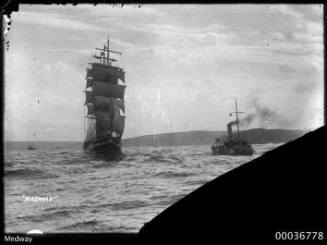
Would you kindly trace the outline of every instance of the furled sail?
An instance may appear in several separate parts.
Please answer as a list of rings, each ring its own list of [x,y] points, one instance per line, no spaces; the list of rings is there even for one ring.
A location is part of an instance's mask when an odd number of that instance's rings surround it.
[[[118,105],[121,110],[125,113],[125,108],[124,101],[119,99],[114,99],[115,101]]]
[[[90,103],[87,104],[87,108],[88,112],[87,110],[87,115],[94,115],[95,110],[94,109],[94,104]]]
[[[89,78],[87,77],[92,77],[93,75],[92,69],[88,68],[86,69],[87,71],[87,73],[86,77]]]
[[[91,91],[85,91],[86,95],[86,99],[85,104],[92,103],[94,102],[94,93]]]
[[[97,111],[95,112],[96,120],[96,137],[99,138],[106,137],[110,128],[110,118],[109,113],[106,113]]]
[[[100,96],[110,97],[122,99],[123,100],[124,98],[125,86],[108,83],[101,82],[97,81],[94,81],[93,84],[92,88],[95,95]]]
[[[91,78],[87,78],[86,88],[91,87],[93,84],[93,79]]]
[[[121,69],[118,74],[117,77],[124,82],[125,82],[125,72]]]
[[[125,73],[122,69],[118,67],[110,66],[109,67],[105,65],[96,63],[93,63],[92,66],[92,76],[94,79],[95,80],[99,80],[108,82],[116,84],[118,79],[120,79],[125,82]]]
[[[125,116],[122,116],[120,113],[120,109],[118,104],[116,99],[113,104],[114,111],[113,109],[114,114],[113,119],[113,131],[117,132],[121,137],[122,135],[124,130]]]

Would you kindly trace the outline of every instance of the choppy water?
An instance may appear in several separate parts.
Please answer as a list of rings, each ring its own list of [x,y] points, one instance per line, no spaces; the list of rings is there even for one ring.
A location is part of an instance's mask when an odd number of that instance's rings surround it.
[[[254,145],[256,152],[254,156],[211,156],[210,146],[149,147],[136,147],[124,148],[125,158],[119,161],[109,161],[97,160],[83,154],[79,144],[48,143],[37,146],[37,150],[29,151],[24,147],[12,147],[5,151],[5,228],[6,232],[26,232],[33,229],[39,229],[45,232],[137,232],[143,225],[169,206],[197,188],[220,175],[257,157],[263,153],[279,145],[274,144]],[[35,202],[28,197],[48,197],[54,198],[50,201],[43,199]]]

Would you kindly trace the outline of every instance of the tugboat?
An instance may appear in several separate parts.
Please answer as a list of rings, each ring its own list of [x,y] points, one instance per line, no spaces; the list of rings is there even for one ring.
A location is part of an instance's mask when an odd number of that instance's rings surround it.
[[[99,62],[90,63],[91,68],[87,68],[86,83],[86,88],[84,91],[86,94],[86,99],[85,104],[87,108],[87,115],[86,113],[87,124],[84,143],[83,145],[84,151],[108,156],[116,156],[122,154],[121,147],[121,138],[123,134],[125,121],[125,112],[124,95],[126,86],[125,85],[125,72],[121,67],[111,65],[117,60],[110,57],[110,53],[113,53],[121,55],[121,52],[114,51],[109,49],[109,35],[107,42],[103,48],[95,48],[100,51],[100,55],[94,55],[93,57],[99,60]]]
[[[243,113],[245,112],[239,112],[238,109],[237,100],[235,100],[235,112],[234,112],[230,113],[230,117],[233,113],[235,113],[236,117],[236,120],[228,123],[227,126],[227,140],[224,142],[220,142],[219,138],[216,139],[215,143],[211,146],[213,155],[251,155],[255,152],[254,151],[251,145],[251,144],[248,143],[246,139],[242,139],[240,136],[239,125],[239,118],[238,114]],[[236,124],[237,126],[237,136],[233,136],[232,133],[232,126]]]

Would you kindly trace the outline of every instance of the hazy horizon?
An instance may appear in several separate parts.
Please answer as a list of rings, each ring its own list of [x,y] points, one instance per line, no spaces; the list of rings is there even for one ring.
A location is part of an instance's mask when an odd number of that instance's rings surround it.
[[[5,142],[39,141],[60,142],[82,142],[84,135],[84,94],[86,69],[93,60],[94,48],[102,46],[110,34],[110,48],[123,52],[118,63],[126,72],[126,121],[123,139],[168,133],[194,131],[225,131],[226,124],[235,118],[227,116],[234,110],[234,98],[238,98],[239,110],[245,112],[241,118],[244,130],[251,128],[282,128],[298,130],[318,128],[324,124],[324,80],[323,7],[318,4],[219,4],[207,5],[178,4],[137,5],[127,4],[122,7],[109,5],[21,5],[19,11],[11,14],[12,23],[5,39],[9,41],[9,49],[5,51],[5,92],[4,137]]]

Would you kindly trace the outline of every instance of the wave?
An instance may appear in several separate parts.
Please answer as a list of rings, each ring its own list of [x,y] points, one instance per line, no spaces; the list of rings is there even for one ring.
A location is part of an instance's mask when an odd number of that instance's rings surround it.
[[[134,157],[129,157],[125,160],[129,162],[138,160],[138,158]]]
[[[176,172],[169,170],[171,171],[164,171],[154,174],[155,177],[158,177],[173,178],[186,177],[196,175],[196,173],[188,172]]]
[[[185,161],[184,157],[180,156],[170,155],[168,159],[169,159],[169,161],[176,163],[184,163]]]
[[[51,212],[54,214],[58,212],[58,213],[65,212],[82,212],[86,210],[84,209],[91,207],[87,205],[77,205],[75,206],[64,206],[50,207],[43,210],[45,212]],[[55,212],[52,212],[53,210]]]
[[[139,230],[134,226],[109,224],[109,223],[104,221],[100,221],[96,219],[92,219],[87,221],[85,220],[71,224],[59,227],[55,230],[62,232],[62,231],[67,232],[73,231],[74,232],[85,232],[85,230],[88,230],[88,232],[94,232],[92,233],[101,232],[101,233],[108,232],[136,232]]]
[[[151,153],[153,154],[143,154],[143,156],[141,157],[146,158],[142,161],[144,162],[157,163],[166,163],[181,164],[185,162],[185,158],[181,156],[170,154],[171,155],[159,154],[155,154]]]
[[[70,210],[71,211],[65,210],[61,210],[50,213],[43,213],[40,215],[34,215],[18,216],[17,219],[18,219],[31,222],[42,222],[50,220],[58,219],[63,218],[69,218],[71,217],[73,212]]]
[[[134,209],[148,206],[150,204],[147,202],[138,200],[135,200],[131,201],[126,201],[114,203],[102,204],[94,206],[92,207],[95,209],[104,208],[108,208],[112,210],[119,210]]]
[[[20,169],[10,170],[5,170],[5,175],[8,179],[8,177],[21,178],[31,178],[29,177],[38,178],[54,178],[59,177],[56,175],[39,169],[31,168],[18,168]]]
[[[165,156],[159,155],[150,155],[149,157],[144,160],[144,162],[170,162],[168,161],[163,157]],[[147,156],[147,154],[144,155]]]
[[[155,198],[151,198],[154,200],[159,200],[153,204],[155,205],[164,206],[166,206],[171,205],[176,202],[182,199],[187,194],[182,193],[180,194],[175,195],[159,196]]]
[[[200,186],[205,184],[209,182],[211,180],[203,179],[201,180],[192,180],[184,182],[185,184],[190,185]]]
[[[89,159],[86,159],[79,157],[75,158],[71,158],[67,160],[62,160],[58,162],[55,163],[61,165],[77,164],[84,164],[89,163]]]
[[[60,231],[62,230],[66,231],[75,230],[79,230],[92,229],[93,227],[93,230],[95,226],[102,223],[101,221],[98,221],[95,219],[91,220],[87,220],[89,221],[82,220],[84,221],[74,223],[69,225],[62,226],[56,229]]]
[[[92,168],[98,169],[99,168],[111,168],[117,166],[118,162],[116,161],[104,161],[97,160],[93,161],[90,161],[91,165],[92,163]]]

